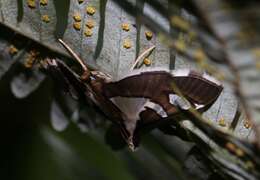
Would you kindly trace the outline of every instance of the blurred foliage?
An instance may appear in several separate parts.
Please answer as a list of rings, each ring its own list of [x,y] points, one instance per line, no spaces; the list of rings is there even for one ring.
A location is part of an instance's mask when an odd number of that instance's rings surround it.
[[[14,1],[6,0],[0,0],[0,72],[1,82],[0,86],[1,106],[1,134],[3,144],[1,149],[3,160],[1,164],[2,179],[145,179],[186,179],[190,177],[194,179],[259,179],[259,168],[260,164],[258,147],[259,143],[259,59],[260,55],[259,38],[259,9],[260,5],[258,1],[212,0],[181,0],[177,1],[155,0],[140,0],[136,1],[120,0],[94,0],[90,1],[66,0],[51,0],[47,1],[21,0]],[[87,63],[91,68],[98,69],[111,74],[116,78],[127,72],[134,59],[147,47],[156,44],[156,49],[151,58],[154,66],[165,66],[173,69],[177,58],[187,60],[191,65],[208,72],[218,78],[231,87],[240,105],[237,110],[238,114],[243,114],[248,126],[252,126],[257,138],[255,142],[248,142],[240,139],[233,135],[234,132],[222,132],[204,121],[205,119],[194,111],[182,112],[182,119],[191,119],[196,129],[191,130],[182,124],[175,123],[171,124],[178,129],[177,136],[166,135],[156,130],[145,136],[141,146],[137,152],[130,152],[126,149],[119,151],[114,151],[104,142],[109,140],[104,138],[110,124],[97,110],[72,100],[61,92],[39,68],[39,62],[46,57],[53,57],[62,59],[75,69],[79,69],[67,53],[55,40],[61,36]],[[91,18],[96,24],[91,38],[85,38],[85,22]],[[139,34],[152,30],[158,38],[154,41],[148,41]],[[119,27],[126,20],[135,31],[127,35]],[[125,39],[131,39],[133,49],[127,50],[122,46]],[[75,13],[79,13],[82,22],[77,30],[75,26]],[[86,6],[96,9],[94,16],[86,15]],[[231,119],[233,128],[237,127],[238,115]],[[51,123],[56,130],[52,128]]]

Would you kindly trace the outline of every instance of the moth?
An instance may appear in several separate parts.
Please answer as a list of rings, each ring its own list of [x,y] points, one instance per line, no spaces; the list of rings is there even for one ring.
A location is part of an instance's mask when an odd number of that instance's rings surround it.
[[[83,72],[81,75],[77,74],[62,61],[55,59],[47,59],[44,64],[45,69],[58,81],[62,83],[65,89],[75,96],[91,105],[95,106],[109,119],[118,127],[121,135],[132,151],[138,146],[140,139],[140,133],[144,127],[155,124],[159,124],[172,115],[178,113],[179,108],[183,109],[192,107],[202,112],[206,110],[216,101],[223,89],[221,83],[211,76],[205,73],[200,73],[187,69],[182,69],[170,71],[166,69],[158,69],[134,70],[124,77],[119,80],[115,80],[110,76],[100,71],[92,71],[88,69],[86,65],[70,48],[65,42],[59,40],[63,45],[74,57],[82,66]],[[178,95],[175,86],[181,92],[182,96]]]

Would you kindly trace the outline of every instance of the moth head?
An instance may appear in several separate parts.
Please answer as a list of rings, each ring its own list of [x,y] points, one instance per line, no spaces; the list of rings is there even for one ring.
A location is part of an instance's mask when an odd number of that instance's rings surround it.
[[[92,71],[90,72],[93,78],[98,79],[106,83],[108,83],[112,81],[112,77],[108,74],[104,73],[100,71]]]

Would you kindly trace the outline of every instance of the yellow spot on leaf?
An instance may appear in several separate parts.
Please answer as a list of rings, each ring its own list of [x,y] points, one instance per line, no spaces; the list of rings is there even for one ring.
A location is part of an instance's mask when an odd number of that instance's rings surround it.
[[[193,57],[194,55],[194,59],[197,61],[201,61],[206,60],[206,56],[203,50],[201,49],[199,49],[195,51]]]
[[[236,148],[235,153],[238,157],[240,157],[244,156],[244,151],[242,149],[238,148]]]
[[[201,68],[206,69],[209,67],[207,63],[205,62],[207,61],[198,61],[198,64]]]
[[[251,125],[252,127],[251,122],[248,121],[250,120],[244,120],[243,124],[246,129],[247,127],[247,129],[251,127]]]
[[[40,5],[45,6],[48,4],[48,0],[40,0]]]
[[[220,118],[218,122],[219,125],[223,127],[227,126],[226,125],[225,119],[224,118]]]
[[[34,64],[36,59],[39,54],[40,53],[34,50],[31,50],[29,53],[29,54],[25,61],[24,66],[27,68],[32,68],[32,67]]]
[[[252,169],[256,167],[254,165],[253,162],[248,160],[248,161],[245,162],[245,167],[248,169]]]
[[[229,151],[233,153],[239,157],[245,156],[244,155],[244,151],[241,149],[237,147],[237,146],[230,142],[228,142],[227,144],[226,142],[226,147]]]
[[[148,66],[151,65],[151,60],[149,58],[145,58],[143,61],[144,64]]]
[[[28,7],[33,8],[37,7],[36,6],[36,4],[35,0],[27,0],[27,3]]]
[[[42,15],[42,18],[41,18],[43,22],[47,22],[46,23],[50,22],[50,19],[48,15]]]
[[[214,75],[217,79],[222,81],[225,80],[225,75],[223,73],[219,72],[215,73]]]
[[[93,20],[89,20],[86,22],[86,26],[91,29],[95,26],[95,22]]]
[[[79,13],[75,13],[73,17],[73,19],[77,22],[81,22],[81,15]]]
[[[96,11],[94,7],[90,6],[89,5],[86,9],[87,14],[92,15],[94,15]]]
[[[190,42],[194,41],[194,39],[195,39],[197,35],[196,32],[192,31],[190,31],[189,30],[188,35]]]
[[[18,51],[18,49],[13,45],[12,44],[9,48],[9,53],[12,55],[16,54]]]
[[[126,39],[125,41],[124,39],[123,47],[127,49],[131,48],[132,46],[131,40],[130,39]]]
[[[27,69],[32,68],[33,64],[32,62],[28,61],[27,60],[24,64],[24,67],[29,68]]]
[[[176,40],[174,44],[176,49],[177,50],[181,52],[184,52],[186,49],[186,45],[184,41],[182,40],[177,40],[177,42]]]
[[[260,47],[253,49],[252,51],[254,55],[258,58],[260,58]]]
[[[150,31],[145,31],[145,35],[147,39],[147,40],[151,40],[153,36],[153,33]]]
[[[74,22],[73,25],[74,29],[79,31],[81,28],[81,22]]]
[[[183,31],[188,31],[190,27],[189,21],[188,23],[186,20],[179,16],[172,16],[171,18],[171,22],[173,26],[178,27],[180,29],[185,30]]]
[[[260,69],[260,61],[256,61],[255,64],[256,67],[259,71]]]
[[[226,147],[229,151],[234,152],[235,152],[236,148],[236,147],[233,143],[229,142],[227,144],[226,142]]]
[[[29,52],[32,57],[37,57],[39,54],[39,52],[35,50],[32,50]]]
[[[91,29],[86,29],[84,33],[86,35],[84,36],[90,37],[94,34],[93,33]]]
[[[130,29],[130,25],[127,23],[123,23],[121,26],[124,31],[129,31]]]
[[[25,63],[24,66],[25,67],[29,69],[32,68],[33,65],[30,63]]]

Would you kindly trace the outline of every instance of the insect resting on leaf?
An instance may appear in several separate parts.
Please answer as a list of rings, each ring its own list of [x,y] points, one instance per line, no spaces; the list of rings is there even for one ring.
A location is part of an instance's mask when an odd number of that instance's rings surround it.
[[[91,71],[86,65],[71,49],[66,43],[59,39],[61,43],[80,64],[83,69],[82,75],[79,75],[72,71],[66,64],[59,60],[53,59],[46,59],[44,67],[54,78],[63,83],[64,88],[72,94],[76,92],[76,97],[100,109],[108,119],[110,119],[118,128],[122,137],[133,151],[139,144],[141,131],[146,127],[154,124],[159,127],[159,124],[163,123],[169,117],[177,113],[179,108],[185,109],[192,106],[199,111],[203,112],[209,108],[216,100],[222,91],[223,87],[216,79],[205,73],[201,74],[187,69],[183,69],[171,71],[164,69],[153,69],[149,68],[146,70],[134,70],[120,80],[114,81],[112,77],[100,71]],[[178,87],[183,97],[178,96],[172,84]]]

